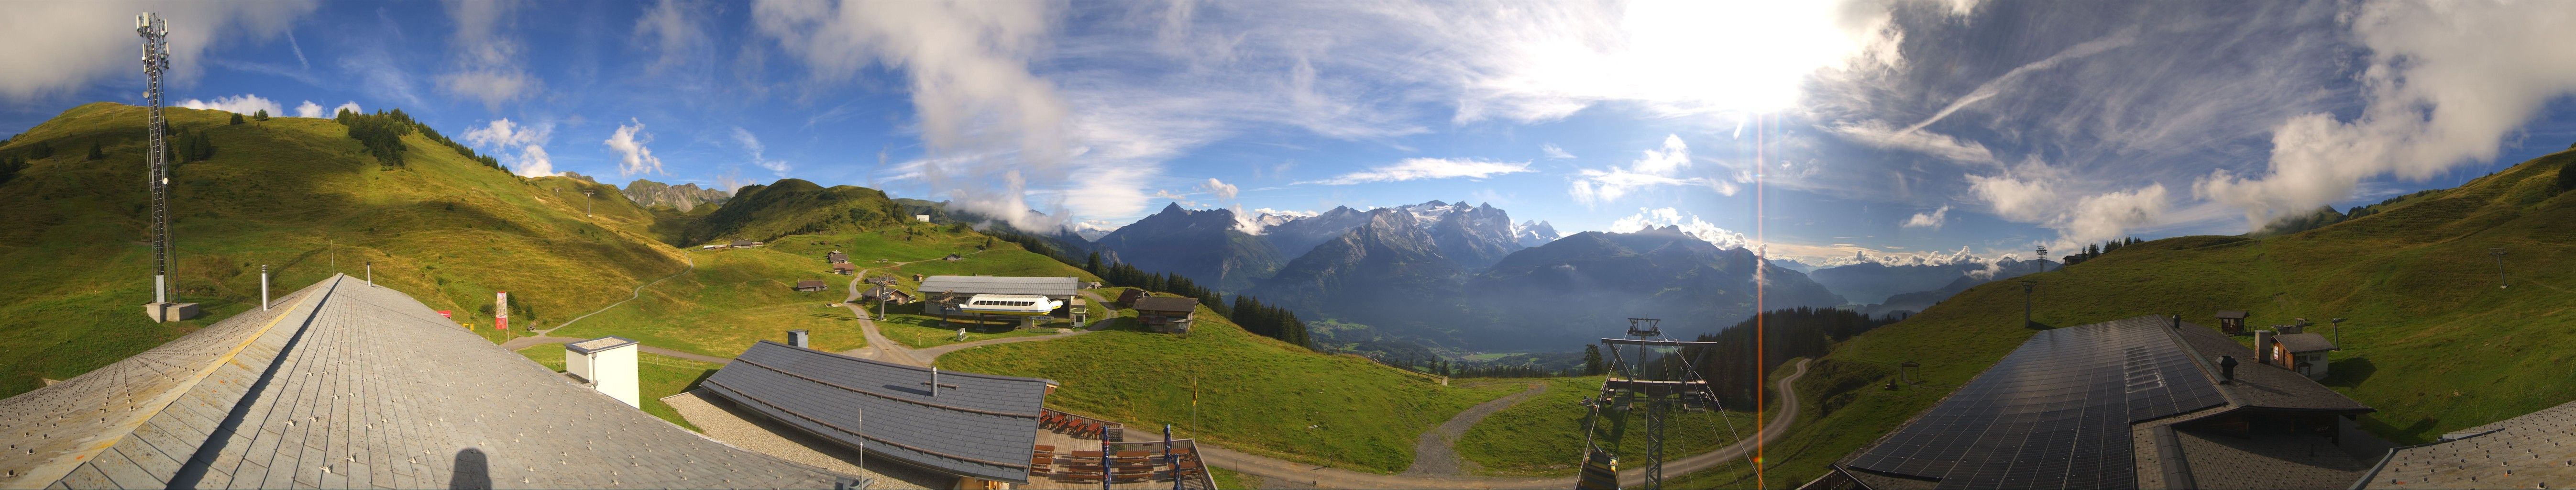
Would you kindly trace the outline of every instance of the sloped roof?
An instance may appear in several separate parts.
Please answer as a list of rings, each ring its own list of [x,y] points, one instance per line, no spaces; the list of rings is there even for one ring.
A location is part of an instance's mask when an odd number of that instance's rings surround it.
[[[936,396],[931,391],[932,370],[794,347],[765,340],[752,346],[701,384],[706,390],[741,406],[823,438],[916,465],[957,475],[1026,484],[1048,380],[940,371]]]
[[[2247,318],[2248,314],[2246,311],[2236,310],[2222,310],[2216,312],[2215,317],[2223,319],[2242,319]]]
[[[1151,311],[1181,313],[1187,313],[1194,312],[1200,300],[1194,298],[1155,297],[1144,297],[1134,301],[1132,308],[1141,311]]]
[[[1077,279],[1072,277],[965,276],[942,275],[925,277],[917,290],[927,293],[946,293],[959,295],[992,294],[1040,295],[1055,297],[1068,297],[1074,295],[1078,289]]]
[[[2539,488],[2576,482],[2576,467],[2567,462],[2576,460],[2576,403],[2568,403],[2446,435],[2449,441],[2399,448],[2392,450],[2364,480],[2357,483],[2357,488]]]
[[[839,475],[727,446],[669,424],[559,376],[460,328],[402,293],[338,275],[285,297],[274,310],[245,312],[125,360],[45,388],[0,401],[0,425],[10,426],[9,443],[29,450],[0,453],[0,487],[113,487],[406,488],[460,486],[499,487],[826,487],[845,480]]]
[[[2133,423],[2170,418],[2166,423],[2250,409],[2360,413],[2372,410],[2293,371],[2251,362],[2253,352],[2211,328],[2158,316],[2140,317],[2043,331],[1913,421],[1839,462],[1853,476],[1877,486],[1952,488],[2128,488],[2141,485]],[[2221,355],[2240,358],[2234,380],[2221,385],[2217,361]]]
[[[2316,333],[2298,333],[2274,337],[2287,351],[2294,353],[2299,353],[2335,350],[2336,346],[2324,335]]]

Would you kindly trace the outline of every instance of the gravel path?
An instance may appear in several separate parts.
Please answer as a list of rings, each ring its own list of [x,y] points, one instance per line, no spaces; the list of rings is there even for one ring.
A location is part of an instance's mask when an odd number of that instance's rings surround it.
[[[1456,476],[1463,475],[1466,462],[1455,452],[1454,443],[1477,423],[1500,410],[1516,405],[1547,390],[1547,383],[1531,383],[1527,390],[1509,395],[1477,405],[1456,415],[1435,429],[1423,433],[1417,441],[1415,462],[1401,475],[1423,477]]]

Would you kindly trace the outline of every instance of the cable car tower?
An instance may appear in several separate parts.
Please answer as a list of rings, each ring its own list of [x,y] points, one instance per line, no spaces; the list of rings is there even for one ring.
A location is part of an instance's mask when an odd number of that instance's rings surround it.
[[[1716,349],[1717,342],[1680,341],[1663,337],[1657,318],[1629,318],[1628,338],[1601,338],[1610,355],[1612,372],[1604,380],[1599,397],[1585,401],[1590,410],[1585,420],[1586,450],[1577,481],[1577,489],[1621,489],[1618,469],[1620,444],[1632,416],[1642,417],[1646,442],[1641,489],[1663,489],[1663,446],[1667,414],[1677,408],[1688,412],[1723,411],[1722,403],[1700,370],[1710,352]],[[1660,359],[1652,359],[1652,348],[1672,348],[1676,351]],[[1741,441],[1730,420],[1726,423],[1730,438]],[[1635,346],[1633,357],[1622,354],[1621,346]]]
[[[168,281],[172,252],[167,144],[168,128],[163,112],[162,74],[169,66],[168,31],[164,22],[156,14],[148,12],[135,17],[136,32],[143,38],[141,60],[147,80],[146,98],[148,111],[147,183],[150,193],[150,234],[154,280],[153,304],[146,305],[148,315],[156,321],[179,321],[196,316],[198,311],[195,303],[173,303],[176,288]]]

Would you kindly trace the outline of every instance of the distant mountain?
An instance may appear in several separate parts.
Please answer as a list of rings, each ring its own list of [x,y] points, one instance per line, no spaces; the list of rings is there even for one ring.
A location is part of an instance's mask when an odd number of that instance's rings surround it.
[[[1514,238],[1522,247],[1537,247],[1561,238],[1557,231],[1546,221],[1525,221],[1514,229]]]
[[[648,180],[638,179],[621,189],[621,193],[641,207],[669,206],[685,213],[700,205],[723,202],[731,196],[728,192],[709,188],[701,188],[692,183],[686,183],[674,186]]]
[[[1859,311],[1874,316],[1900,312],[1918,312],[1959,293],[1985,283],[2034,273],[2052,271],[2061,267],[2058,262],[2043,259],[2027,261],[2007,258],[1996,262],[1992,268],[1961,275],[1940,288],[1890,296],[1880,303],[1863,306]]]
[[[911,218],[904,214],[904,209],[878,190],[846,185],[825,188],[811,182],[790,178],[767,185],[753,185],[740,188],[725,204],[684,226],[674,245],[686,247],[721,239],[742,239],[765,241],[785,235],[873,229],[880,227],[898,225]]]
[[[1239,226],[1233,211],[1226,209],[1188,211],[1175,203],[1156,213],[1101,237],[1094,245],[1107,256],[1114,256],[1144,271],[1177,274],[1224,292],[1240,291],[1251,288],[1257,280],[1268,277],[1280,267],[1283,259],[1271,242],[1244,232]]]
[[[1617,334],[1623,319],[1631,317],[1664,318],[1667,331],[1715,330],[1754,314],[1757,270],[1765,283],[1762,308],[1833,307],[1845,300],[1800,272],[1771,264],[1744,248],[1724,249],[1668,226],[1629,233],[1583,232],[1507,255],[1489,269],[1466,280],[1462,293],[1469,317],[1451,321],[1485,327],[1467,340],[1488,348],[1562,349],[1585,340]]]
[[[1247,294],[1323,319],[1330,317],[1362,319],[1362,323],[1379,326],[1427,327],[1452,323],[1457,283],[1467,271],[1441,253],[1441,249],[1416,215],[1402,209],[1382,208],[1363,214],[1367,221],[1350,231],[1321,244],[1279,269],[1278,273]]]
[[[933,224],[968,223],[984,233],[998,235],[1025,235],[1039,238],[1056,252],[1068,256],[1079,256],[1094,249],[1093,241],[1069,228],[1058,227],[1050,230],[1028,230],[1019,228],[1002,219],[965,209],[950,209],[948,201],[931,201],[907,198],[897,198],[892,201],[901,206],[907,220],[916,219],[920,215],[929,215]],[[1029,209],[1029,215],[1040,220],[1047,218],[1046,214]]]
[[[1445,256],[1463,268],[1471,270],[1481,270],[1513,252],[1526,248],[1516,237],[1513,225],[1506,213],[1487,204],[1471,208],[1461,203],[1447,208],[1429,228],[1429,233]]]
[[[1817,282],[1857,304],[1884,303],[1893,295],[1914,292],[1936,290],[1969,273],[1986,269],[1986,263],[1971,261],[1961,261],[1944,264],[1921,264],[1891,265],[1865,261],[1855,264],[1817,269],[1808,274]]]
[[[1368,213],[1357,211],[1345,206],[1339,206],[1314,216],[1301,217],[1264,214],[1260,219],[1265,226],[1262,237],[1271,242],[1280,254],[1287,257],[1301,256],[1318,245],[1338,237],[1368,222],[1370,218]]]

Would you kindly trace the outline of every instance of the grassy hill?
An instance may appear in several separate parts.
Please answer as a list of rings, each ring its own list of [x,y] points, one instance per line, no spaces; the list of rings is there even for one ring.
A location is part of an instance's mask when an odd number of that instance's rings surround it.
[[[1247,332],[1202,306],[1190,337],[1136,331],[1133,326],[1051,341],[993,345],[955,352],[942,357],[938,364],[947,369],[1048,378],[1063,384],[1048,401],[1057,408],[1124,421],[1144,431],[1169,422],[1178,437],[1190,437],[1195,383],[1198,436],[1229,448],[1305,462],[1382,473],[1400,472],[1412,463],[1414,440],[1424,432],[1470,406],[1524,389],[1518,383],[1451,388],[1353,356],[1324,355]]]
[[[0,189],[0,258],[0,327],[11,331],[0,343],[0,396],[40,387],[40,378],[64,379],[137,353],[256,305],[259,265],[272,265],[277,292],[293,291],[340,271],[358,274],[372,261],[377,282],[406,291],[434,309],[449,310],[497,340],[484,307],[498,290],[513,292],[515,326],[553,324],[626,297],[632,286],[682,270],[682,257],[643,234],[653,219],[609,189],[586,220],[578,189],[596,185],[566,178],[524,179],[482,164],[417,132],[403,137],[405,166],[384,166],[332,119],[282,118],[228,125],[231,114],[212,110],[166,109],[173,131],[208,137],[216,150],[211,158],[176,166],[172,176],[176,253],[174,280],[184,301],[201,302],[208,313],[199,320],[156,325],[139,313],[151,295],[144,178],[145,111],[138,107],[98,102],[76,107],[0,146],[0,156],[32,156],[37,145],[55,148]],[[93,143],[102,148],[104,159],[85,157]]]
[[[757,241],[772,241],[786,235],[869,230],[898,225],[909,221],[902,208],[878,190],[846,185],[827,188],[799,179],[783,179],[769,185],[743,186],[720,207],[684,224],[673,246],[693,246],[721,239],[743,239]]]
[[[2576,267],[2576,194],[2561,193],[2555,181],[2576,153],[2563,152],[2534,159],[2460,186],[2392,202],[2375,212],[2307,231],[2262,239],[2208,236],[2170,238],[2129,246],[2060,271],[2025,276],[2040,283],[2032,298],[2034,322],[2065,327],[2144,314],[2178,314],[2195,323],[2214,326],[2217,309],[2250,310],[2249,326],[2290,323],[2294,316],[2316,321],[2311,330],[2334,335],[2324,320],[2343,316],[2341,351],[2331,354],[2327,385],[2379,410],[2360,419],[2362,427],[2399,443],[2422,443],[2441,434],[2576,400],[2576,384],[2567,383],[2563,368],[2576,360]],[[1973,288],[1909,319],[1853,338],[1816,364],[1798,388],[1817,397],[1787,440],[1770,448],[1774,478],[1814,478],[1829,463],[1891,430],[1999,359],[2036,331],[2021,327],[2023,292],[2010,280]],[[1921,361],[1927,385],[1898,391],[1876,389],[1905,361]],[[2508,288],[2499,288],[2498,265],[2489,248],[2503,247]]]

